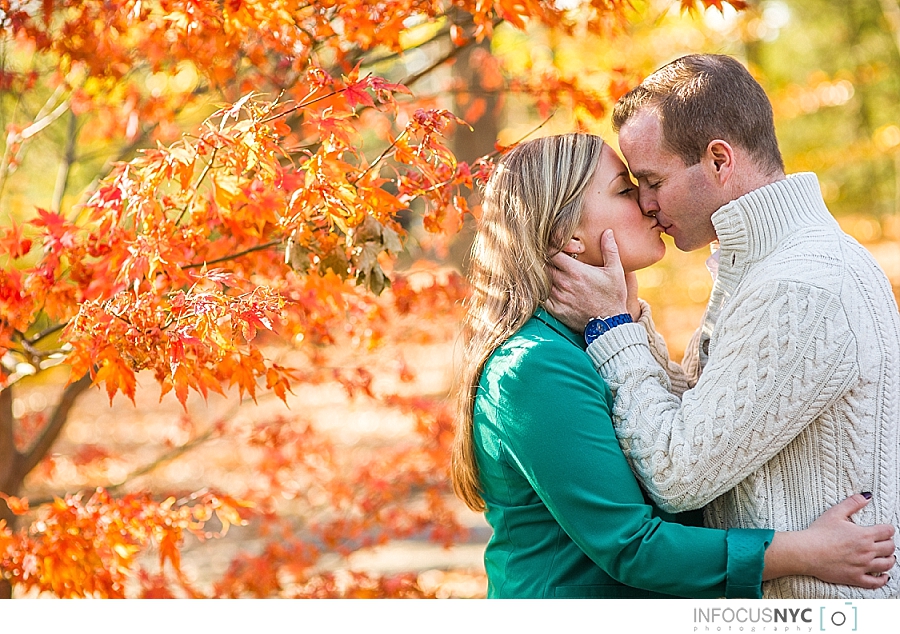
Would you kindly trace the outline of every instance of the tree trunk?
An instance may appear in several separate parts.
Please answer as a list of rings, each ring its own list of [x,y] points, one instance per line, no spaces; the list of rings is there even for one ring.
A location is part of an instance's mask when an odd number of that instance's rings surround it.
[[[459,126],[452,139],[451,146],[459,161],[472,162],[493,152],[499,131],[499,116],[502,108],[497,87],[493,85],[494,77],[485,77],[483,60],[490,54],[490,40],[484,40],[475,46],[471,46],[460,55],[453,67],[454,84],[459,91],[454,97],[454,113],[463,118],[473,127],[471,131],[464,126]],[[474,235],[474,219],[467,215],[463,228],[450,247],[450,261],[464,269]],[[469,201],[470,205],[477,204],[479,196],[474,192]]]
[[[0,389],[0,491],[10,495],[16,495],[18,488],[11,486],[16,474],[21,456],[15,448],[13,432],[14,419],[13,414],[13,386]],[[4,499],[0,498],[0,520],[5,520],[7,527],[14,531],[17,518],[10,510]],[[7,599],[12,597],[12,586],[8,580],[0,576],[0,599]]]
[[[66,386],[47,422],[28,449],[22,452],[17,449],[14,442],[13,385],[8,386],[0,390],[0,491],[10,496],[18,496],[25,478],[28,474],[46,455],[61,432],[77,399],[91,384],[90,375],[86,375],[80,379]],[[12,530],[16,528],[18,517],[12,513],[4,500],[0,498],[0,520],[5,520],[8,527]],[[0,578],[0,599],[12,597],[12,585],[8,580]]]

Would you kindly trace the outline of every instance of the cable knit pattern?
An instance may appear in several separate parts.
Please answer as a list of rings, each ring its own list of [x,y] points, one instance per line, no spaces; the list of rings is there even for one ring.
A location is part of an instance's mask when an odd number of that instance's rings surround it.
[[[644,326],[647,332],[651,353],[656,360],[666,372],[669,378],[669,391],[679,396],[696,384],[699,374],[699,364],[680,364],[673,362],[670,358],[667,346],[664,339],[656,329],[652,317],[652,309],[646,301],[638,299],[642,311],[638,323]],[[699,336],[699,331],[694,336]]]
[[[900,527],[900,316],[887,278],[869,253],[840,229],[825,206],[814,174],[798,174],[753,192],[721,208],[712,218],[720,242],[719,269],[702,326],[683,367],[671,362],[649,314],[637,324],[619,326],[598,338],[587,351],[616,396],[614,413],[619,441],[630,463],[656,503],[674,512],[704,506],[708,526],[795,530],[805,528],[826,509],[855,492],[872,491],[874,500],[853,519],[862,524],[887,523]],[[874,591],[828,584],[809,577],[789,577],[764,584],[764,596],[788,598],[896,598],[900,593],[900,564],[885,588]]]

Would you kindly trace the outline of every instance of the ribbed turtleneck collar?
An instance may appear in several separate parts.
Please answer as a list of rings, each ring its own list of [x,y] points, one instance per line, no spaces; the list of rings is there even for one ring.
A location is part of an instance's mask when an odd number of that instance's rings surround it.
[[[755,261],[769,254],[783,238],[803,227],[836,223],[824,203],[816,175],[812,173],[799,173],[753,191],[725,205],[715,212],[711,219],[717,234],[720,249],[726,253],[736,254],[740,260]]]

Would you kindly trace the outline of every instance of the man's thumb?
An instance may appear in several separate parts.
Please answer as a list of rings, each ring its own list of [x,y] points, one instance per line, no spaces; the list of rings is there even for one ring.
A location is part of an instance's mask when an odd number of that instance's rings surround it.
[[[621,268],[621,264],[617,244],[611,229],[606,229],[601,236],[601,252],[603,259],[603,264],[604,268]]]

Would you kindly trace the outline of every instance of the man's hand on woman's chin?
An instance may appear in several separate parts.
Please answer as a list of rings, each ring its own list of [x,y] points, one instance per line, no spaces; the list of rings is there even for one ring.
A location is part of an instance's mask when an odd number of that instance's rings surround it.
[[[583,263],[561,252],[552,257],[550,271],[552,282],[550,296],[545,303],[546,309],[558,319],[577,332],[582,332],[590,319],[599,316],[610,316],[632,311],[628,309],[630,303],[637,307],[636,279],[632,273],[630,286],[634,286],[633,301],[629,302],[629,289],[626,284],[626,277],[621,265],[617,247],[611,230],[606,230],[601,238],[601,249],[605,266],[599,267]]]

